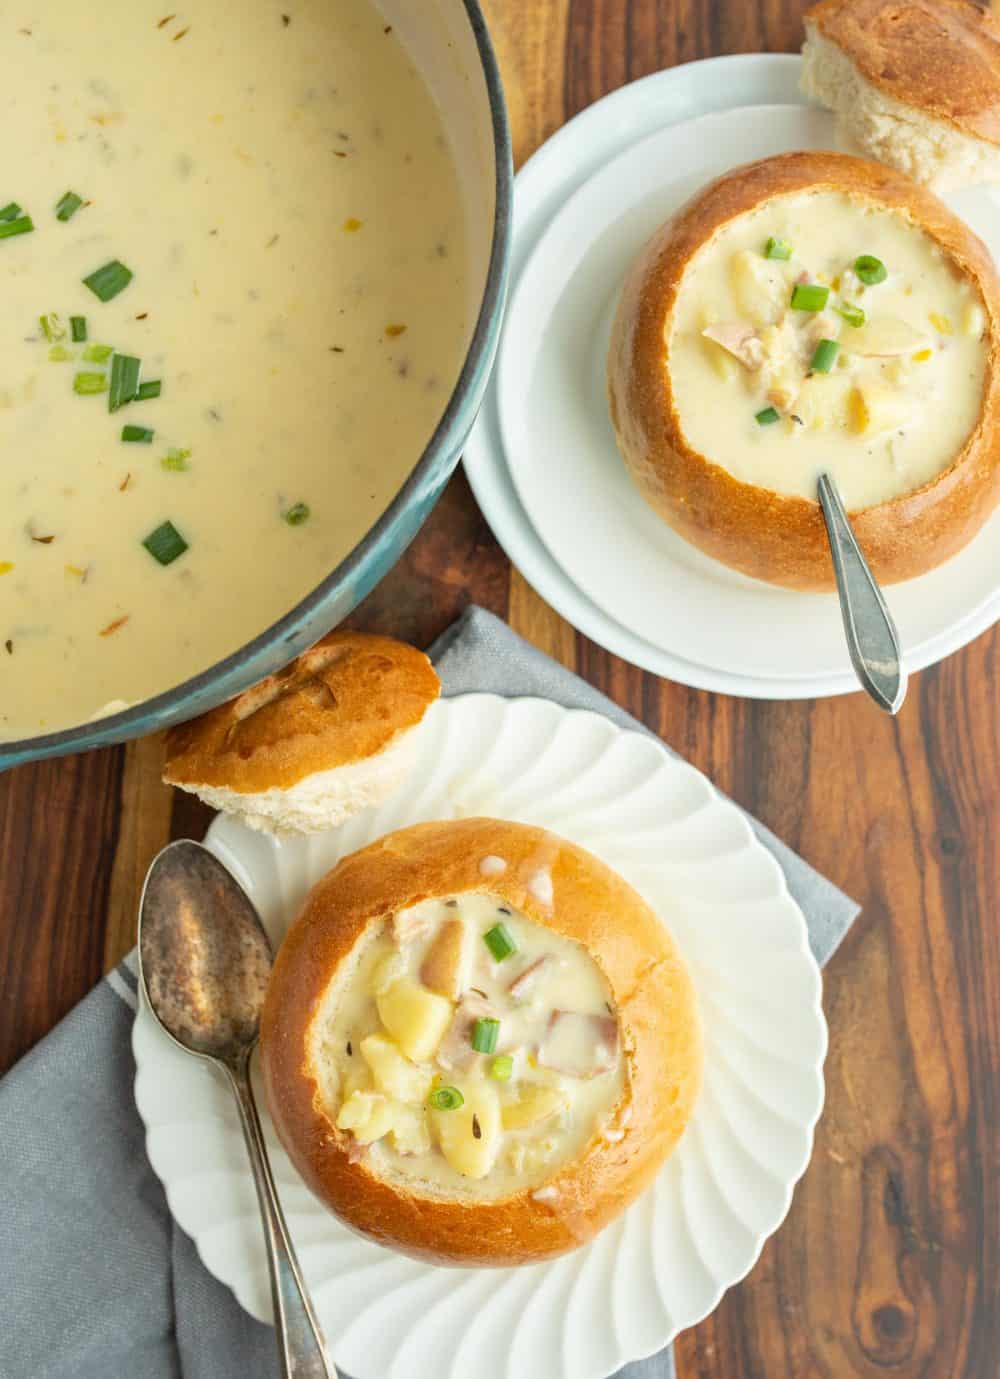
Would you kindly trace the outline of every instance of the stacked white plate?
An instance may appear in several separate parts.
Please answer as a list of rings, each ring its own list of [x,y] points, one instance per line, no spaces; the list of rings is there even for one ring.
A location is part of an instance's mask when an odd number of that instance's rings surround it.
[[[705,182],[742,162],[794,149],[835,147],[833,117],[804,103],[798,91],[799,57],[750,55],[715,59],[664,71],[617,91],[580,114],[538,151],[517,176],[511,298],[494,378],[465,455],[466,470],[479,503],[503,548],[539,593],[570,622],[600,645],[647,670],[696,687],[761,698],[818,697],[857,689],[845,647],[836,596],[793,593],[742,577],[683,542],[644,504],[619,459],[605,405],[604,358],[617,295],[626,268],[651,232]],[[910,672],[932,664],[977,636],[1000,617],[1000,567],[992,555],[1000,542],[1000,511],[968,548],[940,569],[887,591]],[[1000,258],[1000,197],[978,189],[948,200]]]

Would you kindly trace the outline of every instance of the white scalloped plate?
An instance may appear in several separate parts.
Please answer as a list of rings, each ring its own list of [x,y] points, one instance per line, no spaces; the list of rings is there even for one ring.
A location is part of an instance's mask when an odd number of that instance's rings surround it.
[[[650,1190],[589,1245],[551,1263],[516,1269],[455,1271],[415,1262],[356,1237],[326,1212],[298,1179],[265,1117],[265,1130],[290,1228],[338,1367],[358,1379],[467,1379],[602,1379],[629,1361],[654,1352],[710,1312],[726,1289],[745,1275],[788,1210],[794,1185],[807,1165],[822,1100],[826,1028],[820,1005],[820,974],[808,948],[805,923],[777,865],[740,814],[702,775],[644,735],[620,730],[599,714],[563,709],[548,701],[470,695],[439,701],[427,717],[421,757],[409,787],[383,808],[366,812],[326,836],[277,842],[225,819],[214,822],[206,841],[245,886],[277,942],[308,888],[342,856],[395,828],[428,819],[490,814],[549,827],[599,855],[629,880],[668,923],[692,971],[706,1028],[705,1082],[692,1123]],[[256,1318],[270,1320],[269,1289],[253,1187],[230,1094],[209,1069],[174,1048],[142,1007],[134,1025],[137,1105],[147,1127],[147,1148],[177,1222],[194,1238],[204,1263]]]

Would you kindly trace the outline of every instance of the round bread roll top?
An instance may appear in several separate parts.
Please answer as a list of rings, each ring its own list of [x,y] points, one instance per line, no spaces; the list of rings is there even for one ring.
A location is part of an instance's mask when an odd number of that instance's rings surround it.
[[[978,181],[1000,180],[1000,31],[990,10],[973,0],[822,0],[807,12],[803,89],[835,110],[844,132],[857,141],[863,151],[940,190]]]
[[[278,955],[262,1023],[262,1064],[269,1103],[280,1138],[308,1184],[347,1223],[381,1243],[436,1260],[470,1264],[516,1263],[548,1257],[585,1242],[643,1189],[674,1146],[691,1114],[700,1079],[701,1041],[693,988],[667,931],[627,883],[582,849],[539,829],[486,818],[406,828],[345,859],[313,890]]]
[[[426,655],[410,646],[386,637],[345,630],[334,631],[279,672],[212,711],[167,732],[164,781],[198,794],[214,807],[236,814],[252,827],[312,831],[333,826],[360,809],[379,802],[399,786],[412,766],[416,745],[415,730],[440,692],[440,683]]]
[[[703,189],[652,238],[626,280],[613,330],[608,367],[609,404],[621,452],[644,497],[682,536],[723,562],[755,577],[796,588],[833,589],[834,579],[825,531],[815,495],[819,473],[828,471],[841,489],[875,576],[887,584],[925,572],[961,548],[988,518],[1000,497],[998,341],[1000,337],[1000,287],[986,247],[932,195],[889,169],[838,153],[791,153],[737,168]]]

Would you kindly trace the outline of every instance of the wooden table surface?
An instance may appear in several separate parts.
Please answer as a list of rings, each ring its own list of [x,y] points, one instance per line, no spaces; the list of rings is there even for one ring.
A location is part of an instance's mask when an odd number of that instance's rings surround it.
[[[695,691],[645,674],[606,653],[564,624],[510,567],[459,474],[407,555],[352,621],[426,645],[472,600],[482,604],[621,703],[864,905],[863,914],[826,972],[825,1007],[831,1032],[826,1104],[812,1162],[785,1223],[745,1283],[730,1292],[711,1318],[679,1339],[680,1379],[997,1379],[1000,1370],[1000,931],[997,896],[1000,889],[1000,627],[911,681],[908,701],[894,722],[858,695],[815,702],[753,702]],[[0,1069],[28,1050],[133,943],[137,894],[149,858],[172,836],[201,836],[210,815],[159,784],[160,743],[151,741],[21,768],[0,776],[0,941],[4,970],[0,1022]],[[566,119],[617,86],[664,67],[715,54],[798,48],[803,4],[796,0],[490,0],[487,8],[504,75],[518,163]]]

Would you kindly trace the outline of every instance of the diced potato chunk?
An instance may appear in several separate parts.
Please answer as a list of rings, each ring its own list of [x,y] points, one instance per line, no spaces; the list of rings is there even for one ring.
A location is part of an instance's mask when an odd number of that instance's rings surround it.
[[[701,336],[702,347],[711,366],[719,378],[726,383],[739,377],[740,366],[732,355],[723,347],[716,342],[706,337]]]
[[[426,1114],[422,1108],[396,1103],[393,1108],[393,1121],[391,1136],[394,1147],[402,1154],[423,1154],[430,1151],[431,1143]]]
[[[349,1061],[342,1083],[341,1089],[344,1100],[349,1099],[352,1094],[357,1091],[373,1089],[373,1082],[370,1069],[362,1059],[355,1057]]]
[[[416,1063],[432,1059],[453,1015],[451,1002],[404,977],[396,981],[376,997],[377,1009],[383,1024],[405,1055]]]
[[[387,1134],[394,1125],[393,1105],[388,1098],[377,1092],[355,1091],[341,1106],[336,1122],[339,1129],[350,1131],[360,1144],[370,1144]]]
[[[730,265],[730,275],[733,292],[741,315],[745,316],[756,325],[766,325],[774,322],[788,304],[790,291],[785,275],[773,262],[750,250],[741,250],[734,255]]]
[[[928,346],[932,340],[931,332],[926,329],[917,329],[904,320],[889,316],[878,316],[868,320],[862,327],[846,330],[843,339],[843,348],[851,353],[866,356],[881,356],[908,355]]]
[[[494,1088],[484,1081],[471,1079],[458,1085],[465,1100],[463,1105],[455,1110],[430,1112],[434,1130],[443,1155],[450,1165],[463,1175],[476,1179],[484,1178],[493,1167],[501,1142],[502,1124],[499,1098]]]
[[[568,1107],[569,1099],[565,1091],[559,1088],[543,1086],[533,1086],[525,1089],[518,1101],[504,1106],[502,1116],[504,1128],[511,1130],[523,1129],[541,1122],[559,1113]]]
[[[365,1038],[360,1045],[361,1054],[371,1070],[375,1086],[380,1092],[401,1102],[421,1103],[425,1100],[430,1089],[432,1074],[416,1066],[406,1058],[392,1041],[379,1034],[375,1034]]]
[[[850,421],[850,401],[852,386],[850,379],[843,376],[815,374],[804,381],[795,401],[795,411],[807,428],[815,430],[832,429],[848,425]]]
[[[911,416],[909,399],[896,389],[877,382],[863,383],[855,390],[850,403],[852,429],[866,435],[876,435],[891,429],[896,429],[906,424]]]
[[[389,951],[375,965],[372,976],[371,988],[376,995],[383,993],[404,974],[406,963],[402,955],[397,951]]]

